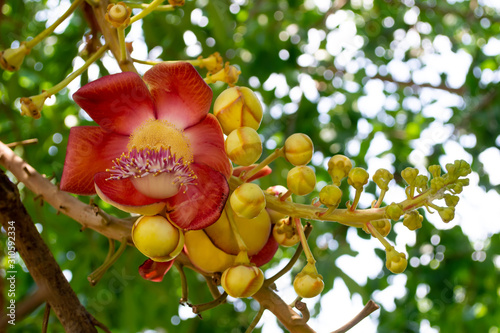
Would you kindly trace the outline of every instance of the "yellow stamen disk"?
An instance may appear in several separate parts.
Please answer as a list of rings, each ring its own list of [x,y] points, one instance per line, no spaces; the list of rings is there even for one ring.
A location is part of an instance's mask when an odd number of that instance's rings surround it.
[[[184,135],[184,131],[178,128],[171,123],[165,120],[149,120],[134,130],[130,138],[127,148],[130,152],[134,147],[138,150],[149,149],[159,150],[162,148],[167,149],[169,146],[171,153],[176,155],[176,159],[183,158],[183,163],[191,163],[193,160],[193,154],[191,150],[189,139]]]

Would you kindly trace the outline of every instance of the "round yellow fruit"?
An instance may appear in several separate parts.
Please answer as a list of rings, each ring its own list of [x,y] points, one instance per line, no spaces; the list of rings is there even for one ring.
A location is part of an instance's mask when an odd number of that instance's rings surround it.
[[[316,183],[316,177],[314,171],[310,167],[304,166],[297,166],[292,169],[288,172],[287,179],[287,186],[291,192],[295,194],[300,196],[309,194],[314,190]]]
[[[231,207],[237,216],[250,219],[257,217],[264,208],[265,208],[266,202],[264,194],[261,188],[257,185],[253,183],[245,183],[236,188],[230,197],[230,203]]]
[[[258,160],[262,153],[262,143],[260,138],[256,131],[249,127],[240,127],[231,132],[226,139],[225,144],[225,151],[230,160],[235,163],[242,166],[249,166]]]
[[[224,271],[221,278],[221,284],[228,295],[238,298],[243,298],[250,297],[256,293],[262,286],[264,281],[264,276],[262,271],[254,265],[245,265],[241,264],[241,265],[232,266]]]
[[[313,143],[309,136],[305,134],[300,133],[296,133],[287,138],[284,145],[284,156],[289,162],[295,166],[304,165],[308,164],[311,160],[313,155],[314,150]]]

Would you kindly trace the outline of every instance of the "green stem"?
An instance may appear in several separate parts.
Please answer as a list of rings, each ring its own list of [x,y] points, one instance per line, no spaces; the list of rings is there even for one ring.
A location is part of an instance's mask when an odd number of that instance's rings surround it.
[[[193,313],[198,314],[202,312],[213,308],[225,302],[226,299],[228,295],[225,291],[221,296],[214,300],[209,302],[197,305],[192,305],[192,307]]]
[[[368,229],[372,235],[378,239],[386,249],[387,250],[388,250],[393,247],[392,246],[378,231],[370,222],[367,222],[366,224]]]
[[[294,254],[286,266],[273,276],[268,279],[265,280],[264,285],[266,287],[268,287],[278,279],[292,269],[301,254],[303,249],[302,244],[299,244]],[[312,230],[312,225],[309,223],[307,223],[304,229],[304,234],[306,239],[308,238]]]
[[[114,241],[113,244],[110,240],[110,248],[106,259],[102,265],[88,276],[88,279],[91,285],[94,286],[98,283],[108,269],[116,262],[126,249],[127,245],[127,239],[123,238],[119,248],[115,253],[114,250]]]
[[[176,7],[171,5],[160,5],[155,8],[154,11],[171,11],[175,10]],[[149,4],[125,2],[126,5],[131,8],[136,8],[145,9],[147,8]]]
[[[246,174],[242,175],[241,180],[246,181],[256,174],[259,171],[276,159],[281,156],[283,156],[283,148],[279,148],[281,149],[277,149],[260,163],[246,173]]]
[[[261,306],[260,307],[258,312],[249,326],[245,332],[246,333],[251,333],[254,329],[260,320],[265,310],[265,307]]]
[[[381,190],[381,191],[380,195],[377,201],[373,207],[373,208],[377,208],[380,207],[380,206],[387,191],[388,190]]]
[[[125,34],[125,26],[121,26],[117,28],[117,30],[118,38],[120,46],[120,57],[119,61],[120,63],[126,61],[127,55],[126,51]]]
[[[62,81],[56,85],[49,89],[43,92],[42,95],[48,97],[58,92],[64,88],[72,81],[78,76],[82,73],[93,63],[100,58],[109,47],[109,45],[105,44],[100,48],[87,60],[83,66],[72,73]]]
[[[183,269],[183,265],[177,262],[177,261],[173,261],[176,268],[179,273],[181,280],[181,298],[179,302],[183,304],[188,301],[188,286],[186,277],[185,273]]]
[[[68,10],[51,25],[31,40],[26,42],[25,46],[29,49],[31,49],[44,39],[54,31],[66,18],[72,14],[75,10],[84,0],[75,0],[71,5]]]
[[[299,235],[302,246],[308,263],[309,263],[313,266],[316,262],[312,253],[308,245],[306,236],[305,235],[304,231],[300,218],[298,218],[294,217],[294,221],[296,226],[297,231]]]
[[[356,208],[359,202],[360,197],[362,192],[363,192],[363,189],[361,187],[360,189],[356,188],[355,197],[353,202],[349,209],[350,211],[354,211]]]
[[[131,24],[143,18],[148,15],[153,11],[160,5],[165,1],[163,0],[155,0],[146,6],[139,14],[135,15],[131,18],[130,23]]]

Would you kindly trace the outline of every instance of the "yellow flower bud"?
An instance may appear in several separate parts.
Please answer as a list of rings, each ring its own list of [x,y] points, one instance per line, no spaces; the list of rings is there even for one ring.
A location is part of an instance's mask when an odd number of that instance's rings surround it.
[[[376,230],[384,237],[386,237],[389,233],[391,229],[392,226],[389,219],[383,219],[379,220],[371,221],[371,223]]]
[[[231,65],[228,64],[230,63],[226,63],[224,68],[212,75],[209,74],[206,79],[207,84],[208,83],[214,83],[220,81],[225,82],[231,87],[233,87],[236,82],[238,81],[239,75],[241,72],[235,66]]]
[[[406,181],[409,186],[414,185],[415,180],[418,174],[418,169],[409,167],[408,167],[402,171],[401,174],[402,178]]]
[[[293,286],[295,291],[300,297],[305,298],[311,298],[319,295],[323,291],[324,287],[323,277],[317,273],[315,266],[308,263],[301,272],[297,274],[294,280]]]
[[[404,212],[401,205],[395,203],[391,203],[390,205],[386,207],[386,216],[391,219],[395,221],[399,220],[401,216]]]
[[[297,166],[292,169],[288,172],[287,179],[287,185],[290,191],[295,194],[300,196],[309,194],[314,190],[316,183],[316,176],[314,172],[311,167],[305,166]]]
[[[249,127],[241,127],[232,131],[226,139],[225,144],[225,151],[230,160],[239,165],[248,166],[252,164],[258,160],[262,153],[262,145],[260,137],[255,130]]]
[[[0,67],[5,70],[12,71],[18,71],[23,62],[26,55],[30,53],[30,49],[27,48],[24,43],[21,43],[20,47],[13,49],[10,48],[6,50],[0,52]]]
[[[438,210],[438,212],[443,222],[447,223],[454,219],[455,215],[455,208],[453,207],[445,207],[447,208],[442,208]]]
[[[230,196],[230,203],[231,207],[236,215],[244,218],[251,219],[257,217],[264,208],[265,208],[266,202],[264,194],[261,188],[257,185],[253,183],[244,183],[237,188]]]
[[[328,165],[328,172],[330,175],[334,184],[339,186],[343,178],[347,176],[352,168],[352,163],[349,158],[343,155],[335,155],[329,160]]]
[[[41,116],[41,112],[44,104],[47,97],[44,93],[34,96],[28,97],[24,97],[20,99],[21,105],[21,115],[31,117],[38,120]]]
[[[128,26],[130,22],[130,17],[133,10],[123,2],[120,2],[116,4],[109,4],[106,11],[105,18],[113,27],[117,28],[123,26]]]
[[[169,261],[175,258],[182,250],[184,246],[184,236],[181,230],[164,217],[159,215],[154,216],[141,216],[134,224],[132,231],[132,239],[137,249],[142,253],[155,261]]]
[[[198,58],[201,62],[199,65],[200,68],[205,68],[211,73],[215,73],[219,71],[223,68],[223,60],[219,52],[216,52],[206,58],[202,58],[202,55]]]
[[[273,236],[277,243],[285,247],[290,247],[295,245],[300,242],[300,237],[298,233],[294,223],[291,223],[291,218],[287,217],[278,221],[273,228]]]
[[[262,286],[264,281],[264,276],[262,271],[254,265],[246,265],[242,264],[240,265],[236,265],[229,268],[224,271],[221,278],[221,284],[228,295],[238,298],[243,298],[250,297],[256,293]]]
[[[438,165],[432,165],[428,167],[428,169],[431,174],[434,178],[440,177],[441,173],[441,167]]]
[[[328,207],[337,207],[339,204],[341,200],[342,196],[342,192],[340,188],[336,185],[327,185],[322,188],[322,189],[319,194],[319,199],[321,203]]]
[[[364,169],[359,167],[354,167],[356,168],[351,169],[348,175],[348,184],[352,186],[357,190],[363,189],[361,188],[368,183],[369,176],[368,172]]]
[[[234,130],[240,127],[250,127],[256,130],[258,129],[262,118],[263,112],[261,104],[256,95],[248,87],[231,87],[222,92],[214,102],[214,114],[217,118],[225,134],[228,135]]]
[[[377,170],[373,176],[373,180],[381,190],[388,191],[388,186],[389,182],[395,177],[387,170],[382,168]]]
[[[454,207],[458,204],[459,200],[459,197],[454,195],[449,194],[445,194],[444,198],[445,200],[446,205],[449,207]]]
[[[409,230],[416,230],[422,227],[423,216],[418,212],[418,211],[414,210],[405,214],[404,218],[403,223]]]
[[[400,253],[395,250],[392,246],[388,251],[386,248],[386,266],[391,272],[396,274],[404,272],[407,266],[407,261],[406,256],[404,253]]]
[[[308,164],[311,160],[313,155],[314,150],[313,143],[309,136],[301,133],[297,133],[292,135],[285,141],[284,150],[284,155],[287,160],[288,161],[295,166],[304,165]]]

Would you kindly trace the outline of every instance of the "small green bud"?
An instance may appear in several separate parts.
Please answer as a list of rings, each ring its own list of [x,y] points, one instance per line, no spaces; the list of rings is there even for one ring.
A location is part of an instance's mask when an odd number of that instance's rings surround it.
[[[441,167],[438,165],[430,165],[428,169],[431,174],[434,178],[440,177],[441,175]]]
[[[414,186],[421,192],[419,193],[423,192],[428,189],[428,184],[429,180],[427,176],[423,175],[418,175],[415,180]]]
[[[441,218],[444,223],[447,223],[454,219],[455,213],[455,208],[453,207],[448,207],[446,208],[442,208],[438,210],[438,212]]]
[[[368,172],[364,169],[359,167],[354,167],[356,168],[351,169],[348,175],[348,184],[352,186],[357,190],[363,189],[361,188],[368,183],[369,176]]]
[[[18,71],[23,62],[26,55],[30,53],[30,49],[27,48],[24,42],[18,48],[14,49],[8,49],[0,52],[0,68],[10,71]]]
[[[330,175],[334,184],[339,186],[343,178],[347,176],[349,172],[352,168],[352,163],[348,157],[339,154],[334,156],[329,160],[328,165],[328,172]]]
[[[334,207],[338,206],[341,200],[342,196],[342,192],[340,188],[336,185],[327,185],[322,188],[322,189],[319,194],[319,199],[321,203],[328,207]]]
[[[402,178],[407,182],[407,184],[411,186],[414,185],[415,180],[418,175],[418,169],[409,167],[408,167],[402,171],[401,174]]]
[[[403,222],[403,225],[407,227],[410,230],[416,230],[422,227],[423,216],[418,212],[418,211],[414,210],[405,214]]]
[[[386,237],[389,233],[391,230],[392,225],[391,224],[389,219],[383,219],[379,220],[371,221],[371,223],[376,230],[384,237]]]
[[[386,216],[391,219],[395,221],[399,220],[401,216],[404,212],[401,205],[394,203],[393,203],[386,207]]]
[[[459,197],[454,195],[449,194],[445,194],[444,198],[445,200],[446,205],[449,207],[454,207],[458,204],[459,200]]]
[[[396,274],[404,272],[407,266],[407,261],[406,256],[404,253],[400,253],[395,250],[394,247],[389,248],[391,249],[386,250],[386,267],[392,272]]]
[[[382,168],[377,170],[373,176],[373,180],[381,190],[388,191],[388,186],[389,182],[395,177],[387,170]]]
[[[437,191],[441,189],[445,186],[445,181],[443,177],[434,177],[430,182],[431,188],[432,190]]]

